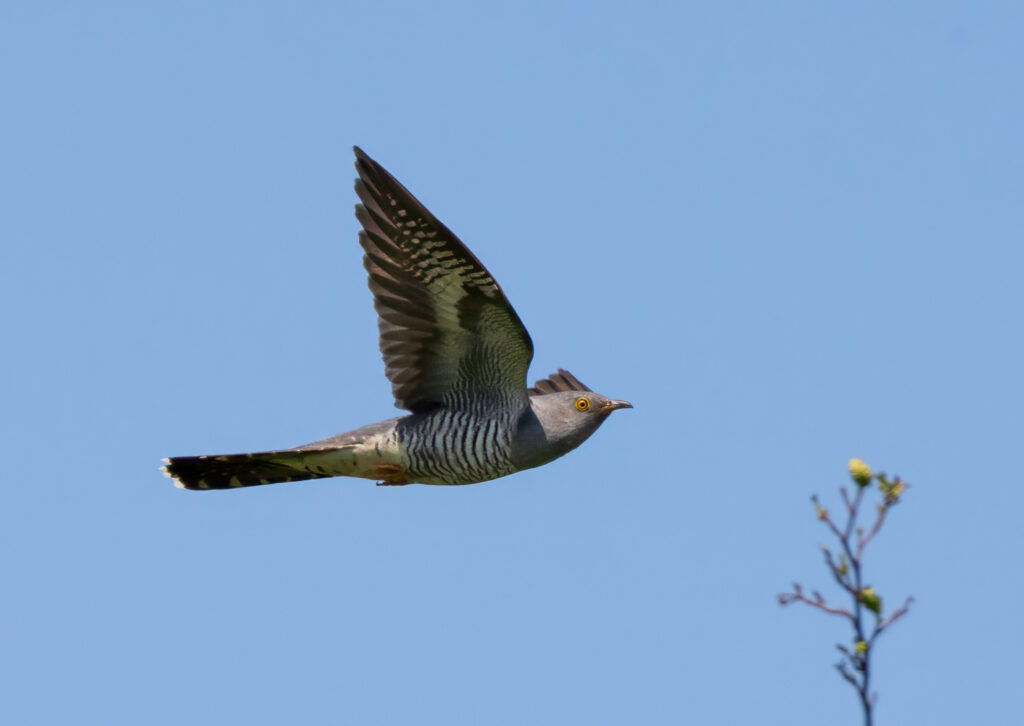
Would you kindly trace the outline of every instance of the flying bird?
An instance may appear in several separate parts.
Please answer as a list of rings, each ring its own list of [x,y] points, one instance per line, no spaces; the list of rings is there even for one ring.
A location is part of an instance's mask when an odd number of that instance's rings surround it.
[[[550,462],[580,445],[617,409],[632,408],[631,403],[597,394],[564,369],[526,388],[526,375],[534,352],[531,337],[494,279],[472,252],[385,169],[356,146],[356,216],[363,228],[358,234],[378,318],[380,348],[397,407],[410,413],[295,448],[255,453],[164,458],[163,472],[179,487],[192,490],[223,489],[338,476],[374,479],[381,485],[431,484],[458,485],[487,481]]]

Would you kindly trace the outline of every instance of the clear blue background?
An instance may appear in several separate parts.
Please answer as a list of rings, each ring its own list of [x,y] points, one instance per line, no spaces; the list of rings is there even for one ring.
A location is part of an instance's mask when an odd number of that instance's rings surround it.
[[[867,555],[868,578],[888,606],[913,593],[917,607],[878,644],[879,724],[1011,724],[1020,714],[1022,495],[1022,238],[1024,13],[1016,3],[680,3],[6,3],[0,13],[0,307],[3,311],[0,718],[8,724],[859,724],[854,692],[832,671],[843,623],[774,600],[793,581],[827,587],[816,544],[828,541],[807,500],[815,491],[834,504],[851,455],[914,484]],[[471,246],[505,288],[537,345],[531,381],[563,365],[600,392],[633,401],[578,451],[543,468],[472,488],[384,487],[343,479],[208,494],[177,491],[156,469],[162,456],[290,447],[394,414],[352,218],[352,143],[378,158]]]

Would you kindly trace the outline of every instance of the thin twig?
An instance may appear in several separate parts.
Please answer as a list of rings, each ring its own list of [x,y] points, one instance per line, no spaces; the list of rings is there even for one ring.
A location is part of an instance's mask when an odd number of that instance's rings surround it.
[[[909,607],[914,601],[914,597],[908,597],[902,606],[891,613],[888,617],[883,620],[879,620],[868,642],[869,647],[877,637],[885,630],[898,620],[909,612]]]
[[[886,513],[889,509],[884,503],[877,506],[877,513],[875,521],[870,530],[864,535],[860,537],[857,546],[857,553],[859,559],[862,555],[863,551],[867,545],[878,532],[884,522]]]
[[[792,592],[794,593],[786,593],[778,595],[779,602],[783,605],[787,605],[793,602],[802,602],[810,606],[831,614],[848,618],[852,620],[853,616],[850,612],[842,608],[833,608],[824,603],[809,599],[801,593]]]

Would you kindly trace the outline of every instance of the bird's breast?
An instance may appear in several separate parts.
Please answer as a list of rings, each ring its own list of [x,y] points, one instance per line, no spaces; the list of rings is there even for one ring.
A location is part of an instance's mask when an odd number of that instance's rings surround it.
[[[512,461],[512,442],[517,416],[500,412],[482,415],[443,409],[428,414],[412,416],[403,419],[398,428],[398,439],[404,465],[412,481],[434,484],[469,484],[501,477],[517,470]]]

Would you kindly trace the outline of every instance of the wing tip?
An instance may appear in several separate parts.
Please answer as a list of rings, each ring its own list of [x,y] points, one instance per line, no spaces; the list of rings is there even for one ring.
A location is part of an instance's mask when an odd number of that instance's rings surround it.
[[[358,145],[354,145],[353,150],[355,157],[355,166],[361,177],[363,174],[364,170],[375,172],[381,166],[362,149]]]

